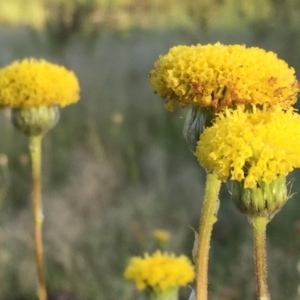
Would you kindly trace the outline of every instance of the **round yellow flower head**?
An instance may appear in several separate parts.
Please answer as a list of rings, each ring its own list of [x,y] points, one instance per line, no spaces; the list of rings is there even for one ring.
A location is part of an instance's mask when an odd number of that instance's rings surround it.
[[[167,54],[159,57],[155,64],[154,69],[150,71],[150,81],[155,93],[167,101],[166,107],[172,111],[176,103],[184,107],[191,104],[195,106],[210,108],[216,113],[227,107],[246,104],[263,105],[268,108],[278,104],[285,109],[297,101],[298,83],[294,74],[294,69],[289,67],[286,62],[278,58],[275,53],[266,51],[255,47],[247,48],[243,45],[224,45],[217,43],[213,45],[179,46],[171,48]]]
[[[235,110],[226,109],[224,114],[220,114],[212,126],[205,129],[201,136],[197,146],[195,154],[201,166],[211,172],[214,172],[221,180],[225,181],[229,179],[239,181],[244,181],[244,188],[252,188],[256,187],[258,181],[269,183],[281,175],[285,176],[296,167],[300,167],[300,149],[299,145],[300,137],[300,116],[291,109],[284,111],[280,109],[276,109],[272,111],[257,110],[253,106],[253,112],[246,112],[239,108]]]
[[[25,108],[56,105],[62,107],[77,102],[79,98],[79,83],[74,73],[61,66],[50,63],[44,60],[29,59],[25,59],[21,61],[17,61],[6,67],[0,70],[0,107]]]
[[[124,276],[127,280],[131,280],[135,281],[138,289],[143,290],[147,288],[157,292],[161,291],[162,292],[171,288],[177,288],[180,286],[184,286],[195,278],[194,268],[189,259],[183,255],[177,257],[173,254],[163,253],[157,251],[151,256],[145,253],[144,257],[133,257],[129,263],[125,271]]]
[[[170,234],[169,232],[165,230],[158,229],[153,232],[154,239],[159,243],[165,243],[169,241],[170,239]]]

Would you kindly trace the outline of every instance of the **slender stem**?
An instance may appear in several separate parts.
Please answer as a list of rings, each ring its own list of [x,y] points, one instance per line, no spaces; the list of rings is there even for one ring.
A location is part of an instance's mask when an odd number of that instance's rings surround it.
[[[33,136],[29,137],[29,148],[31,157],[32,171],[32,179],[33,183],[32,196],[33,221],[34,223],[34,237],[35,255],[37,271],[38,281],[38,294],[39,300],[47,300],[47,296],[44,271],[43,254],[42,233],[43,213],[41,195],[41,146],[42,136],[41,135],[37,136]]]
[[[257,283],[257,300],[270,300],[270,297],[268,289],[267,278],[267,265],[266,256],[267,258],[266,249],[266,227],[268,223],[269,219],[262,217],[256,217],[251,220],[252,222],[254,238],[255,258],[256,277]]]
[[[210,241],[212,230],[214,224],[217,220],[217,214],[219,206],[219,201],[218,197],[221,184],[220,180],[218,180],[214,174],[209,174],[208,172],[207,177],[204,200],[201,212],[198,240],[197,257],[197,270],[196,274],[197,294],[197,300],[207,300],[208,290],[208,267],[209,255]]]

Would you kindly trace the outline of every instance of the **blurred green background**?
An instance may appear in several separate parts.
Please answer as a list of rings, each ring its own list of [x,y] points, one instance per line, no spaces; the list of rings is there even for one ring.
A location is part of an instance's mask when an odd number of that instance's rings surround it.
[[[257,46],[276,52],[300,73],[300,0],[200,0],[30,0],[0,0],[0,68],[23,57],[44,58],[55,63],[63,64],[77,73],[82,90],[80,103],[62,110],[60,123],[45,137],[43,145],[43,195],[45,215],[44,232],[45,257],[50,300],[143,300],[132,284],[124,281],[123,272],[130,256],[154,250],[153,230],[160,228],[170,231],[171,239],[168,249],[178,254],[183,253],[191,257],[194,235],[190,227],[197,228],[203,194],[205,175],[183,141],[182,133],[185,111],[179,109],[173,113],[166,111],[161,100],[154,94],[149,85],[148,74],[158,56],[167,52],[170,47],[180,44],[235,43]],[[34,300],[36,283],[33,250],[30,193],[31,189],[30,168],[26,138],[12,128],[9,110],[1,110],[0,115],[0,300]],[[255,282],[251,230],[246,218],[234,210],[225,184],[221,193],[221,205],[219,220],[214,229],[211,251],[209,288],[212,300],[255,300]],[[300,200],[297,192],[268,226],[269,280],[272,300],[300,299],[297,292],[300,276],[297,271],[300,249]],[[300,190],[299,173],[295,172],[289,178],[294,179],[291,193]],[[189,289],[182,289],[181,299],[188,299]]]

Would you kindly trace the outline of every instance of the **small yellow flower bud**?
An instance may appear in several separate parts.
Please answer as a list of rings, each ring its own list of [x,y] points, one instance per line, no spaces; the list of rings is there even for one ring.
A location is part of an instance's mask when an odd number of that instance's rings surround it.
[[[154,230],[153,235],[155,244],[158,249],[164,249],[167,245],[170,240],[170,232],[166,230],[158,229],[156,230]]]

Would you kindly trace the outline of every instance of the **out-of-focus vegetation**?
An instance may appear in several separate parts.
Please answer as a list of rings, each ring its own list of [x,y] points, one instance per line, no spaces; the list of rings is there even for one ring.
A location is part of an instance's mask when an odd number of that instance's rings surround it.
[[[243,43],[262,47],[276,52],[300,73],[300,2],[296,0],[283,1],[275,0],[262,1],[212,0],[195,1],[155,0],[73,0],[0,0],[0,68],[16,59],[32,56],[64,64],[75,71],[79,78],[82,90],[81,100],[78,104],[64,110],[59,123],[44,139],[43,177],[43,189],[45,208],[45,254],[50,300],[117,300],[142,299],[132,286],[123,280],[123,272],[129,257],[154,249],[153,230],[161,227],[171,232],[170,250],[191,256],[194,234],[189,226],[197,228],[203,192],[203,173],[182,137],[184,110],[178,110],[172,114],[164,109],[161,101],[150,89],[147,75],[157,57],[175,44],[210,43]],[[35,300],[35,271],[31,230],[29,164],[26,139],[12,128],[9,119],[10,112],[4,109],[0,115],[0,206],[0,300]],[[221,195],[221,207],[214,233],[211,251],[210,280],[211,299],[234,300],[250,300],[255,298],[255,283],[251,233],[246,219],[234,210],[225,185]],[[296,265],[299,258],[299,239],[300,201],[297,193],[269,225],[269,278],[272,300],[297,299],[298,278]],[[293,191],[299,191],[299,179],[295,171]],[[188,289],[183,291],[182,299],[187,299]]]
[[[157,0],[63,0],[2,0],[0,4],[0,16],[1,22],[12,25],[16,25],[20,24],[32,26],[38,30],[43,30],[49,22],[57,23],[64,26],[77,31],[84,30],[99,31],[101,26],[117,31],[128,30],[136,28],[143,28],[158,29],[162,27],[194,27],[198,25],[205,27],[216,27],[225,25],[232,27],[238,26],[242,23],[253,23],[271,26],[273,20],[281,21],[297,29],[299,25],[298,11],[300,4],[297,0],[291,0],[283,2],[278,0],[268,0],[264,1],[254,0],[249,1],[233,0],[208,0],[198,1],[188,0],[184,1],[172,0],[161,1]]]

